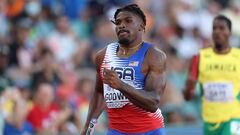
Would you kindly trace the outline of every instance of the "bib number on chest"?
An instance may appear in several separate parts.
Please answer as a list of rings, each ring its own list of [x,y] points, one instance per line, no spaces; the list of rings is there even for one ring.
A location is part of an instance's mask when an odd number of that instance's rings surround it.
[[[112,88],[105,84],[104,85],[104,96],[106,104],[108,108],[121,108],[127,104],[128,102],[129,104],[129,100],[118,90]]]
[[[233,85],[229,83],[224,83],[224,82],[222,83],[208,82],[203,85],[204,91],[204,95],[205,99],[211,102],[232,102],[233,100]]]

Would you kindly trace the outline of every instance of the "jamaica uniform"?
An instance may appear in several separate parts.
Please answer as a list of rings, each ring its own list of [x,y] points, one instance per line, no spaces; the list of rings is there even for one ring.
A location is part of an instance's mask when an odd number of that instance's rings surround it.
[[[231,48],[230,52],[226,54],[216,54],[212,48],[201,49],[198,59],[199,63],[198,64],[198,79],[201,85],[202,91],[202,115],[204,122],[204,129],[205,135],[240,135],[240,50],[236,48]]]

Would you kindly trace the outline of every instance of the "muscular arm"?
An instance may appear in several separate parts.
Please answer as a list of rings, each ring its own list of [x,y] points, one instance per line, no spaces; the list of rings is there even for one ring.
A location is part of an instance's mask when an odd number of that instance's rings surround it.
[[[119,90],[134,104],[137,106],[150,112],[154,112],[158,109],[159,105],[160,98],[165,88],[166,82],[165,78],[166,60],[166,56],[163,52],[159,50],[154,48],[150,48],[147,53],[144,62],[142,66],[142,71],[145,75],[146,73],[145,85],[145,89],[143,90],[137,90],[133,87],[125,83],[118,78],[117,80],[116,78],[116,74],[114,71],[108,71],[109,74],[113,73],[111,74],[113,75],[109,75],[109,78],[107,76],[106,81],[104,78],[104,82],[110,85],[110,86]],[[146,67],[148,68],[143,68]]]
[[[194,94],[195,87],[197,82],[198,74],[198,69],[199,59],[199,55],[197,55],[193,57],[190,64],[189,69],[189,71],[185,85],[184,92],[184,96],[185,100],[189,101],[190,100],[193,98]]]
[[[96,79],[96,83],[95,90],[93,94],[93,96],[90,103],[89,108],[87,119],[83,130],[82,135],[85,135],[90,122],[92,118],[98,118],[104,109],[105,108],[105,104],[103,94],[103,84],[102,80],[100,76],[100,72],[101,64],[104,58],[105,50],[105,49],[97,53],[96,58],[96,72],[97,70]]]

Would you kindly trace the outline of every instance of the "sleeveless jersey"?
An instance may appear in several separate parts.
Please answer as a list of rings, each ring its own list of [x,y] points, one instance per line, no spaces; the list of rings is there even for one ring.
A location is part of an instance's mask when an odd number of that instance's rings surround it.
[[[129,134],[146,132],[152,130],[163,127],[163,118],[160,109],[159,109],[154,113],[149,112],[142,109],[138,107],[133,104],[118,90],[112,88],[106,84],[104,84],[104,96],[107,107],[107,112],[109,120],[109,128],[120,132]],[[104,59],[102,65],[101,72],[104,67],[115,71],[118,75],[121,80],[130,85],[139,91],[144,90],[145,77],[141,71],[141,67],[146,53],[148,49],[151,45],[145,42],[142,47],[133,55],[127,58],[121,58],[117,56],[117,51],[119,44],[117,43],[113,43],[108,45]]]
[[[207,48],[200,51],[199,75],[199,81],[201,85],[203,91],[202,102],[202,112],[203,120],[207,122],[222,122],[230,120],[232,118],[240,118],[240,103],[239,99],[240,93],[240,50],[236,48],[232,48],[230,52],[226,54],[216,54],[212,48]]]

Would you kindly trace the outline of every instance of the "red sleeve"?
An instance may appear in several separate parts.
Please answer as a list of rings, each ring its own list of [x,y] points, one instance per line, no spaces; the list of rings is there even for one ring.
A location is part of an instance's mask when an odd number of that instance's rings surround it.
[[[185,93],[184,96],[186,100],[190,100],[194,95],[195,86],[198,78],[198,71],[199,59],[199,55],[194,55],[196,56],[193,56],[189,69],[189,72],[187,80],[185,86],[185,91],[184,89]]]
[[[197,80],[198,76],[198,72],[199,58],[201,56],[198,55],[194,55],[196,56],[193,56],[190,67],[190,72],[189,72],[192,79]]]

